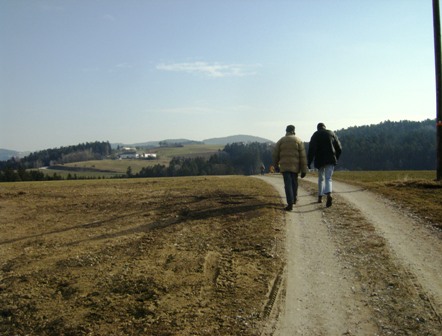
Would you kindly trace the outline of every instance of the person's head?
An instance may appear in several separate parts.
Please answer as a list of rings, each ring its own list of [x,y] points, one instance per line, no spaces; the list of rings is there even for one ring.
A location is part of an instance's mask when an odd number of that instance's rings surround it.
[[[286,128],[286,132],[289,133],[293,133],[294,135],[295,131],[295,126],[293,125],[288,125]]]
[[[326,129],[326,127],[324,123],[318,123],[317,128],[317,130]]]

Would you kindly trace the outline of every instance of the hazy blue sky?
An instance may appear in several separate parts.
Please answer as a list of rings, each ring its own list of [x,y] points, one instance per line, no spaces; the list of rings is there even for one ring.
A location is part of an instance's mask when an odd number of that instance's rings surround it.
[[[283,135],[286,124],[294,124],[298,135],[307,142],[319,122],[324,122],[332,130],[381,122],[387,120],[422,120],[436,117],[432,12],[432,0],[143,0],[0,0],[0,147],[18,150],[36,150],[76,144],[89,141],[104,141],[130,143],[177,138],[197,140],[240,134],[260,136],[275,141]]]

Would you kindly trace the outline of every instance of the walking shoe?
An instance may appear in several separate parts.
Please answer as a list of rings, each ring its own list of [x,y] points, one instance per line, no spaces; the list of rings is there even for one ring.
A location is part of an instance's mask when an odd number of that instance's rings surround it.
[[[332,205],[332,197],[329,193],[327,196],[326,208],[327,207],[331,207]]]
[[[317,203],[322,203],[322,196],[318,196],[318,200]]]
[[[288,211],[292,211],[293,210],[293,206],[291,205],[289,205],[285,207],[284,210]]]

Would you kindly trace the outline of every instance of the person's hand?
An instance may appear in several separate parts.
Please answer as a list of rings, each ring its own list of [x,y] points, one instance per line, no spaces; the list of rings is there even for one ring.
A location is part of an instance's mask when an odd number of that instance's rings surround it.
[[[301,173],[301,178],[304,178],[306,175],[306,173],[304,172]]]

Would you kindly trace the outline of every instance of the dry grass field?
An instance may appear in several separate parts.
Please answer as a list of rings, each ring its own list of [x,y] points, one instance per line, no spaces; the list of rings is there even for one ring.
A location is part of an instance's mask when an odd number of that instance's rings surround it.
[[[435,181],[436,171],[376,171],[354,172],[343,172],[337,171],[334,175],[334,179],[362,186],[385,196],[389,199],[393,201],[399,206],[425,220],[430,222],[437,232],[442,233],[442,183]]]
[[[242,177],[191,177],[187,178],[40,182],[36,183],[5,183],[0,185],[0,237],[0,335],[257,335],[272,304],[272,286],[283,266],[282,254],[284,234],[280,197],[272,187],[257,179]]]

